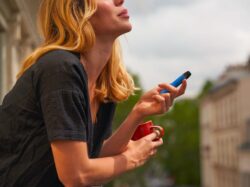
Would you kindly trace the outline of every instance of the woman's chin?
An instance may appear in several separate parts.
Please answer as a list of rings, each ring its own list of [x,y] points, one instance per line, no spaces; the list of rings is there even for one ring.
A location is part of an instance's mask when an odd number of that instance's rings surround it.
[[[132,29],[132,25],[131,24],[127,24],[129,25],[125,25],[127,26],[125,27],[121,30],[121,34],[120,35],[130,32]]]

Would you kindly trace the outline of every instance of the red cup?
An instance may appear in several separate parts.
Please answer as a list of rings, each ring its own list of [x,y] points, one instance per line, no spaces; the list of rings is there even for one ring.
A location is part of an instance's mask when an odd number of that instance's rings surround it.
[[[158,140],[163,137],[164,133],[164,129],[160,126],[153,125],[152,121],[148,121],[144,123],[143,123],[138,126],[131,139],[134,140],[134,141],[139,139],[145,136],[154,132],[156,132],[158,136],[157,137],[155,140],[155,141]]]

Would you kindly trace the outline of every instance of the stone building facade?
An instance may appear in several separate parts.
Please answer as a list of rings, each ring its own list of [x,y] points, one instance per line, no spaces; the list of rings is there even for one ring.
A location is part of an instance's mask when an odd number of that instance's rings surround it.
[[[19,70],[22,60],[39,44],[40,40],[36,27],[36,14],[38,6],[39,0],[0,0],[0,104],[2,101],[3,97],[12,87],[16,80],[16,75]]]
[[[214,87],[202,101],[200,107],[201,116],[200,118],[201,140],[202,187],[250,187],[250,100],[249,96],[250,90],[250,58],[246,65],[240,65],[228,67],[228,68],[216,83]]]

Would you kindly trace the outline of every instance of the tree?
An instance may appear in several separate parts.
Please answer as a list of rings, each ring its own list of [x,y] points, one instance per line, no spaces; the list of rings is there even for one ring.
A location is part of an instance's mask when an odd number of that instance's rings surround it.
[[[204,84],[200,92],[197,97],[198,100],[199,98],[199,100],[207,94],[213,86],[213,82],[211,80],[207,80]]]
[[[159,158],[159,162],[161,163],[165,170],[169,172],[170,176],[174,179],[175,183],[179,185],[185,185],[200,186],[200,173],[199,150],[199,119],[198,104],[196,100],[190,99],[185,99],[179,101],[175,103],[171,111],[164,116],[160,120],[166,131],[165,142],[163,149],[160,150]]]

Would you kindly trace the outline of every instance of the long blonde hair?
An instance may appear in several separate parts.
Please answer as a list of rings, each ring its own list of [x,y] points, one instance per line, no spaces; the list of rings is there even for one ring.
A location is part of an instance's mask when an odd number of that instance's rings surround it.
[[[57,49],[61,49],[80,53],[82,54],[91,48],[95,42],[95,34],[89,20],[95,12],[97,8],[95,0],[42,0],[39,11],[38,18],[39,27],[44,40],[41,46],[36,49],[32,54],[25,59],[20,71],[17,76],[19,78],[30,66],[36,62],[39,57],[48,52]],[[120,46],[117,39],[114,43],[111,56],[107,64],[104,68],[96,83],[96,89],[95,91],[97,99],[101,102],[107,100],[117,102],[125,100],[132,94],[134,93],[135,88],[134,83],[132,78],[126,70],[122,62]]]

